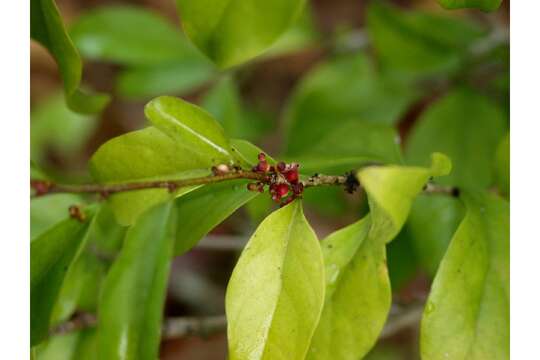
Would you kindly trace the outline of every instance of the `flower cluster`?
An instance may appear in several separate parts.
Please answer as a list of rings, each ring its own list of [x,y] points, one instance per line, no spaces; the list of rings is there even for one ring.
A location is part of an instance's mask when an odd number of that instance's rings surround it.
[[[265,183],[269,185],[269,190],[272,200],[283,206],[300,197],[305,187],[301,181],[300,183],[298,170],[299,166],[297,163],[286,164],[285,162],[278,162],[275,166],[271,166],[268,162],[264,153],[260,153],[258,156],[259,163],[253,167],[252,171],[265,174],[266,176],[266,182],[248,183],[248,190],[253,191],[264,192]]]

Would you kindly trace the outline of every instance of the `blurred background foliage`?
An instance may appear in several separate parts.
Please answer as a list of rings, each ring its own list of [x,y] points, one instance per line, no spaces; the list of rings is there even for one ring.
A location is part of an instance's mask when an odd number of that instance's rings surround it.
[[[147,126],[142,107],[157,95],[176,95],[202,106],[221,121],[229,137],[248,139],[277,158],[299,161],[304,172],[342,173],[368,160],[394,163],[427,164],[426,154],[439,150],[451,157],[454,167],[451,175],[441,179],[442,183],[475,188],[497,188],[502,195],[509,197],[509,46],[508,39],[509,1],[504,1],[498,11],[489,14],[473,10],[446,11],[433,0],[360,1],[356,0],[311,0],[296,23],[264,54],[243,65],[220,71],[185,38],[173,0],[106,1],[58,0],[58,7],[84,62],[84,85],[113,97],[101,114],[83,115],[69,111],[63,98],[61,77],[51,56],[38,43],[31,42],[31,152],[33,171],[39,168],[58,181],[90,182],[87,165],[90,155],[108,139]],[[425,300],[431,280],[450,239],[463,216],[463,206],[454,198],[421,196],[416,200],[406,225],[388,249],[388,263],[396,305],[411,304]],[[165,311],[168,316],[222,314],[224,290],[236,257],[234,252],[197,249],[173,260]],[[109,209],[104,206],[98,215],[87,248],[69,274],[52,317],[58,322],[66,319],[76,310],[95,311],[100,285],[122,240],[125,229],[115,223]],[[306,214],[320,238],[366,214],[367,204],[361,195],[350,196],[335,188],[316,188],[305,193]],[[225,332],[204,339],[192,337],[162,342],[161,358],[212,359],[226,358]],[[254,228],[274,207],[269,200],[261,195],[215,229],[209,237],[233,238],[244,242]],[[64,217],[68,206],[85,200],[75,195],[55,195],[31,201],[31,232],[33,238]],[[378,343],[367,359],[418,359],[418,323]],[[92,329],[52,338],[38,349],[40,359],[71,359],[75,349],[90,348],[95,338]]]

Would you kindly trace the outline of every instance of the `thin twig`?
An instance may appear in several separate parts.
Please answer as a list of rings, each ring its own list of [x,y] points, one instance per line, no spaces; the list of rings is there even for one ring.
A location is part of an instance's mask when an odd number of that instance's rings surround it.
[[[427,183],[424,187],[423,192],[427,194],[438,194],[449,195],[453,197],[459,197],[460,193],[459,188],[453,186],[449,186],[439,185],[431,183]]]
[[[78,313],[73,317],[69,320],[59,324],[52,328],[49,332],[50,335],[61,335],[80,330],[87,328],[95,327],[97,324],[97,319],[95,315],[90,313]]]
[[[382,331],[379,337],[382,339],[391,337],[396,334],[405,329],[418,325],[421,319],[423,311],[423,304],[411,306],[395,314],[389,316],[389,318]]]
[[[189,336],[194,336],[207,337],[212,334],[220,332],[226,329],[227,323],[225,315],[218,315],[220,316],[198,317],[179,317],[167,318],[163,324],[162,333],[162,338],[167,339],[179,338]]]
[[[227,321],[225,315],[216,315],[218,316],[196,317],[171,317],[164,320],[162,327],[161,339],[169,339],[180,338],[190,336],[207,337],[211,335],[225,330],[227,326]],[[407,328],[417,325],[421,318],[423,310],[423,305],[414,305],[395,314],[390,315],[387,322],[380,335],[380,339],[388,338]],[[71,319],[51,329],[50,335],[60,335],[88,328],[96,327],[98,322],[97,318],[94,314],[86,313],[79,313]]]
[[[36,190],[36,196],[41,196],[58,193],[96,193],[106,196],[116,193],[132,191],[144,189],[168,189],[171,191],[184,187],[198,185],[215,183],[238,179],[243,179],[252,180],[264,183],[268,183],[268,177],[264,174],[259,172],[243,171],[235,171],[230,173],[187,179],[138,182],[132,182],[117,184],[60,184],[49,181],[39,180],[31,180],[31,187]],[[342,175],[326,175],[318,174],[305,179],[302,183],[306,188],[310,187],[325,186],[344,186],[347,191],[351,193],[355,191],[359,186],[358,180],[352,174]],[[426,193],[446,194],[456,196],[457,188],[437,185],[430,183],[425,186],[424,191]]]
[[[197,317],[173,317],[165,319],[162,328],[162,338],[167,339],[191,336],[195,336],[206,337],[214,333],[224,330],[227,324],[225,315],[217,315],[219,316]],[[52,328],[49,332],[50,335],[61,335],[98,326],[98,320],[96,315],[89,313],[78,313],[69,320],[62,323]]]
[[[250,237],[242,236],[233,236],[221,235],[217,236],[213,235],[207,235],[196,245],[196,249],[207,250],[228,251],[232,251],[239,250],[243,249]]]
[[[31,180],[31,185],[37,192],[37,196],[55,193],[98,193],[106,196],[114,193],[156,188],[168,189],[173,191],[179,188],[197,185],[216,183],[230,180],[241,179],[245,179],[261,181],[265,181],[265,175],[257,172],[243,171],[235,171],[230,173],[187,179],[180,179],[152,181],[132,182],[116,184],[60,184],[48,181],[38,180]]]

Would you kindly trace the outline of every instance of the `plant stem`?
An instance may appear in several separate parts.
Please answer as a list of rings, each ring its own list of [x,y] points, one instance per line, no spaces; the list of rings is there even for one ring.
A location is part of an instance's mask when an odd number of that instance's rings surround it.
[[[266,184],[269,184],[269,179],[264,173],[248,171],[239,170],[228,173],[195,178],[151,181],[132,182],[115,184],[61,184],[45,180],[31,180],[31,187],[36,191],[34,196],[41,196],[58,193],[93,193],[100,194],[105,197],[115,193],[132,191],[146,189],[166,189],[173,191],[179,188],[197,185],[209,184],[232,180],[241,179],[252,180]],[[301,182],[305,187],[330,186],[344,186],[347,191],[351,193],[355,191],[359,185],[358,181],[350,174],[344,175],[323,175],[319,174],[310,177]],[[445,194],[455,196],[459,195],[456,188],[441,186],[430,183],[424,188],[424,193],[430,193]]]
[[[217,316],[195,317],[169,317],[164,320],[161,333],[162,339],[171,339],[191,336],[206,337],[225,330],[227,326],[227,321],[225,315],[215,315]],[[409,307],[395,314],[391,314],[380,335],[380,339],[388,338],[409,327],[416,326],[420,320],[423,309],[422,304]],[[56,335],[61,335],[97,326],[98,320],[94,314],[86,313],[79,313],[71,319],[52,328],[49,333],[51,336]]]

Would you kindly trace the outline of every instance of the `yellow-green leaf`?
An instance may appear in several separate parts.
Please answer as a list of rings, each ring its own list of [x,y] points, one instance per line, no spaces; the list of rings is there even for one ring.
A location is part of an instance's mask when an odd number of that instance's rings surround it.
[[[177,179],[209,175],[213,160],[209,157],[198,156],[191,148],[182,145],[155,127],[149,127],[144,129],[128,133],[112,139],[101,146],[92,157],[90,161],[90,171],[98,183],[116,183],[141,181]],[[173,195],[167,189],[153,189],[132,191],[111,195],[110,201],[116,217],[121,225],[131,225],[144,211],[152,206],[180,195],[181,193],[194,189],[190,187],[181,189]]]
[[[145,212],[127,232],[123,249],[106,277],[99,308],[98,341],[100,359],[155,359],[158,355],[161,331],[162,315],[174,239],[172,204],[168,202],[156,206]]]
[[[82,75],[82,63],[78,52],[66,31],[57,7],[54,0],[31,0],[30,9],[31,13],[30,20],[30,31],[31,37],[43,45],[51,53],[58,65],[60,74],[64,84],[64,89],[68,106],[74,111],[82,113],[95,113],[101,111],[108,102],[109,96],[102,94],[86,94],[79,88]]]
[[[432,286],[430,295],[425,308],[421,328],[421,355],[424,360],[452,359],[460,360],[505,359],[510,358],[509,349],[509,289],[510,285],[509,268],[509,205],[506,201],[488,194],[480,194],[472,195],[467,193],[463,197],[466,208],[466,215],[456,232],[442,261]]]
[[[445,155],[438,153],[432,154],[431,168],[407,166],[370,166],[360,170],[357,175],[367,194],[373,221],[372,232],[371,236],[376,239],[384,239],[389,242],[399,232],[407,217],[414,199],[431,177],[447,175],[451,169],[451,162]],[[391,235],[382,235],[388,231]]]
[[[297,200],[271,214],[261,223],[244,250],[234,270],[228,285],[226,297],[226,311],[228,323],[229,359],[234,360],[282,359],[301,360],[305,358],[311,338],[319,320],[324,298],[324,269],[320,246],[314,232],[304,217],[301,202]]]
[[[372,239],[368,236],[372,223],[370,215],[359,221],[333,233],[323,240],[321,245],[324,257],[326,280],[325,303],[319,324],[312,340],[307,359],[360,359],[368,352],[375,343],[384,325],[391,303],[391,291],[386,264],[385,242]]]
[[[229,142],[220,124],[201,108],[177,98],[164,96],[155,99],[148,103],[145,109],[145,114],[154,126],[113,138],[99,148],[90,161],[92,175],[99,183],[117,183],[139,181],[179,179],[209,175],[211,165],[234,162]],[[111,201],[120,224],[131,225],[139,215],[153,205],[168,200],[194,188],[184,188],[173,194],[169,194],[167,190],[154,189],[137,191],[113,195]]]
[[[450,171],[450,161],[444,155],[436,153],[432,155],[431,168],[396,166],[371,166],[358,171],[358,178],[368,194],[371,213],[361,220],[328,236],[322,243],[325,267],[326,289],[326,297],[321,319],[311,343],[308,359],[359,359],[366,355],[375,343],[384,325],[391,303],[391,291],[386,262],[386,246],[400,231],[409,213],[412,201],[421,190],[430,177],[442,175]]]

